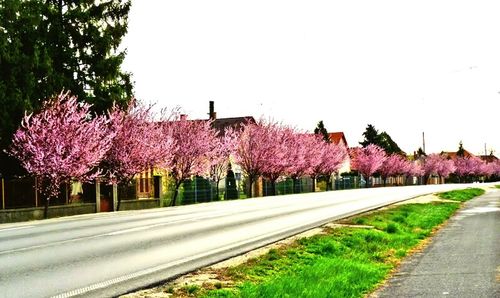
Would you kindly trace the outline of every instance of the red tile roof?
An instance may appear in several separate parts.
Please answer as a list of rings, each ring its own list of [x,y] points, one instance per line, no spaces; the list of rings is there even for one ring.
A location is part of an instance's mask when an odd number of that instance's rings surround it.
[[[346,148],[348,148],[348,144],[344,134],[343,132],[334,132],[328,134],[331,142],[338,145],[340,142],[342,140]]]
[[[482,158],[480,159],[486,162],[487,163],[489,163],[497,161],[499,159],[496,156],[492,155],[482,155],[478,157]]]
[[[458,152],[444,152],[442,153],[448,157],[448,158],[453,160],[458,158],[457,153]],[[474,155],[466,150],[464,150],[464,157],[467,158],[474,157]]]

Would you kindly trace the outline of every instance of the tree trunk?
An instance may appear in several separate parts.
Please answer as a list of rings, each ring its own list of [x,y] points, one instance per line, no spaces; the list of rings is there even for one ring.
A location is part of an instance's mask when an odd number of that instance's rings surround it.
[[[292,177],[293,185],[293,194],[294,192],[296,194],[301,193],[300,184],[300,180],[296,177]]]
[[[316,184],[316,178],[318,177],[314,176],[310,178],[312,178],[312,192],[315,192]]]
[[[174,192],[172,201],[171,206],[175,206],[176,204],[176,200],[178,196],[178,190],[182,182],[176,182],[175,185],[175,190]]]
[[[387,177],[382,177],[383,179],[383,186],[386,187],[387,183]]]
[[[252,198],[252,193],[253,179],[254,181],[253,177],[249,176],[248,179],[248,187],[247,198]]]
[[[220,200],[219,195],[219,186],[220,180],[219,178],[216,182],[216,201],[219,201]]]
[[[369,188],[370,187],[369,183],[370,184],[369,182],[370,178],[369,180],[370,177],[369,176],[365,178],[365,188]]]
[[[48,217],[48,210],[50,197],[49,197],[45,200],[44,205],[44,219],[47,219]]]
[[[116,211],[119,211],[121,204],[121,196],[119,196],[118,199],[116,209]]]
[[[271,196],[275,196],[276,194],[276,180],[270,180],[271,188],[270,194]]]

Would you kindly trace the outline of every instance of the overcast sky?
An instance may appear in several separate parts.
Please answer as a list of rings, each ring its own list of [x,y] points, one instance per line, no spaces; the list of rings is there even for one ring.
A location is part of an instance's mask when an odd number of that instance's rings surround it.
[[[386,130],[408,154],[422,145],[422,132],[425,131],[427,152],[456,151],[461,139],[468,150],[475,154],[483,153],[485,145],[500,155],[500,14],[500,1],[437,1],[372,1],[291,1],[234,1],[192,1],[132,0],[128,32],[123,45],[128,51],[123,69],[133,73],[136,95],[140,100],[156,102],[158,106],[171,108],[178,106],[192,118],[207,118],[209,100],[214,100],[218,118],[241,116],[270,117],[303,130],[312,131],[320,119],[330,131],[344,131],[350,146],[356,146],[367,124],[372,124],[380,131]]]

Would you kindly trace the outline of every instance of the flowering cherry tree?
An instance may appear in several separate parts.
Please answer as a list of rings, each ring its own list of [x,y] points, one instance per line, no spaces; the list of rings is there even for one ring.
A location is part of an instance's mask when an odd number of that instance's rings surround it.
[[[252,197],[253,184],[268,166],[265,164],[274,158],[273,153],[275,150],[275,141],[270,138],[269,136],[272,131],[276,130],[276,124],[272,122],[267,122],[261,119],[257,123],[247,122],[242,128],[242,132],[238,140],[234,156],[235,158],[235,162],[240,165],[248,180],[248,189],[247,196]]]
[[[133,179],[135,175],[149,169],[158,164],[161,160],[163,152],[170,152],[173,141],[169,137],[162,134],[161,126],[153,118],[151,111],[152,106],[145,106],[139,102],[132,100],[128,108],[124,110],[114,107],[110,112],[111,128],[115,135],[110,148],[105,155],[101,165],[104,170],[104,176],[109,183],[127,184]],[[118,205],[115,210],[119,210],[121,199],[119,195]]]
[[[366,180],[366,187],[369,187],[369,177],[371,176],[382,167],[383,164],[387,157],[386,153],[382,148],[378,146],[373,144],[369,144],[368,146],[361,148],[355,148],[352,152],[352,168],[357,170]]]
[[[315,191],[315,181],[319,176],[324,175],[329,176],[338,170],[342,165],[348,156],[346,149],[342,146],[332,143],[328,143],[324,142],[322,138],[315,138],[315,142],[310,145],[309,149],[313,155],[312,166],[311,164],[310,175],[313,180],[313,191]]]
[[[471,177],[475,175],[481,175],[484,169],[483,162],[479,158],[475,157],[458,157],[454,162],[456,169],[455,173],[459,178],[461,180],[468,178],[466,177]]]
[[[268,132],[264,135],[265,139],[260,141],[273,145],[269,146],[269,150],[266,154],[267,160],[263,163],[262,170],[262,176],[268,179],[271,185],[270,195],[276,195],[276,181],[286,173],[286,172],[295,161],[294,156],[289,153],[294,140],[295,132],[290,128],[274,123],[273,125],[266,126]]]
[[[230,167],[230,155],[234,152],[238,135],[236,131],[230,128],[229,128],[224,131],[223,135],[218,135],[215,141],[213,150],[213,158],[210,165],[210,176],[212,180],[216,183],[216,198],[219,199],[219,184],[223,177],[225,177]]]
[[[109,129],[109,121],[103,116],[91,115],[90,110],[91,105],[84,103],[78,103],[77,98],[66,92],[46,101],[39,113],[27,115],[23,118],[20,127],[13,136],[12,145],[9,149],[8,153],[19,159],[23,167],[31,174],[41,181],[41,190],[46,196],[44,217],[47,218],[48,209],[50,198],[57,197],[61,185],[74,179],[82,182],[92,180],[100,174],[100,170],[95,169],[110,147],[115,133]]]
[[[387,178],[393,176],[406,174],[406,173],[410,172],[411,165],[407,159],[399,154],[394,153],[396,154],[392,154],[385,159],[378,171],[383,179],[384,187],[386,184]]]
[[[304,176],[312,174],[312,169],[319,160],[315,156],[314,148],[323,141],[322,137],[315,134],[311,134],[295,133],[289,143],[288,156],[291,160],[287,169],[287,174],[292,178],[293,182],[294,193],[300,193],[300,186],[298,182],[298,179]]]
[[[409,165],[408,173],[410,176],[414,176],[419,178],[420,179],[422,177],[423,173],[423,169],[421,163],[418,161],[412,161],[414,162],[410,162]],[[420,181],[419,183],[421,183]]]
[[[440,154],[430,154],[425,158],[423,163],[422,170],[424,178],[424,183],[427,184],[427,179],[432,175],[436,175],[440,177],[444,177],[445,178],[455,171],[455,166],[452,160],[449,160],[444,156]]]
[[[452,173],[455,172],[455,168],[456,169],[453,161],[452,160],[444,159],[439,165],[438,170],[437,168],[437,173],[439,177],[446,178]]]
[[[490,163],[492,170],[492,175],[494,175],[500,177],[500,160],[496,160],[495,162]]]
[[[194,175],[208,176],[210,165],[214,157],[217,138],[217,132],[211,128],[211,122],[200,120],[189,121],[184,117],[177,118],[175,121],[168,121],[163,123],[163,133],[165,142],[173,142],[168,151],[164,151],[161,157],[160,165],[170,171],[175,183],[175,189],[171,203],[172,207],[176,205],[176,200],[178,196],[178,190],[183,181]]]

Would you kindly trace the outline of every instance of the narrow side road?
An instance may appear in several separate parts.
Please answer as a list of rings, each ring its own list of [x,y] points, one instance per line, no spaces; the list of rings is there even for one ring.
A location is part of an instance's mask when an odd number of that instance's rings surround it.
[[[373,297],[500,297],[500,190],[493,190],[466,203],[465,207],[454,216],[442,230],[440,230],[427,248],[409,258],[383,288],[370,296]]]

